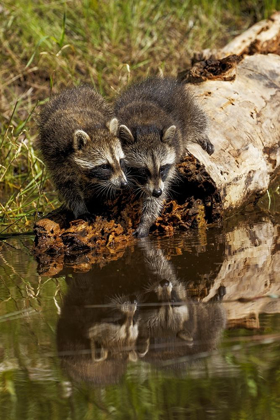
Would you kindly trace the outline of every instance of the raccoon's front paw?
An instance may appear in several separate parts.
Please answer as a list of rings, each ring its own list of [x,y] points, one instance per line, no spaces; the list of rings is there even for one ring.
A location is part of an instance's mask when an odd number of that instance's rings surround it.
[[[143,238],[148,236],[149,234],[149,229],[145,228],[140,225],[134,232],[133,235],[138,238]]]
[[[208,137],[205,137],[199,140],[201,141],[199,142],[202,148],[210,155],[212,155],[214,152],[214,146],[211,142]]]

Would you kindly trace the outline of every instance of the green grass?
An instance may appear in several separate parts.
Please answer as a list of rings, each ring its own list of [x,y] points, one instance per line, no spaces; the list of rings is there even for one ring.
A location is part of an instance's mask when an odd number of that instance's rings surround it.
[[[259,20],[270,15],[275,9],[280,10],[280,0],[266,1],[253,0],[243,1],[153,0],[141,0],[137,2],[130,0],[66,0],[62,1],[30,0],[5,0],[0,7],[0,125],[0,211],[1,231],[30,230],[39,212],[48,212],[59,204],[48,179],[45,170],[32,145],[37,135],[38,106],[48,98],[51,92],[58,92],[64,87],[90,81],[107,99],[112,99],[129,81],[160,72],[174,75],[189,66],[192,54],[205,48],[218,48]]]

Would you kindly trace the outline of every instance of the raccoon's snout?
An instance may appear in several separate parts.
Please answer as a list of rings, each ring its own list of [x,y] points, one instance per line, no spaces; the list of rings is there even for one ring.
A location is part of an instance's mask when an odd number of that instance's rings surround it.
[[[116,188],[124,188],[128,186],[128,182],[125,176],[123,175],[122,175],[118,177],[113,180],[113,184],[114,184]]]
[[[122,178],[120,181],[120,187],[123,188],[127,187],[128,185],[128,183],[126,179]]]
[[[153,189],[152,194],[152,196],[157,197],[157,198],[161,196],[162,192],[163,192],[161,188],[156,188],[158,189]]]
[[[163,287],[168,287],[170,285],[170,281],[165,279],[165,280],[160,281],[160,286]]]

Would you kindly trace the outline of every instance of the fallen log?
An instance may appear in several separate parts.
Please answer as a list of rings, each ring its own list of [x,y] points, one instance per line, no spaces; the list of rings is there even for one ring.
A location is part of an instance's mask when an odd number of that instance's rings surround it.
[[[205,224],[219,221],[225,212],[234,210],[258,199],[268,188],[270,183],[277,174],[280,162],[280,62],[279,49],[280,29],[280,13],[276,13],[268,20],[258,23],[219,52],[194,64],[193,68],[179,75],[201,103],[209,118],[209,137],[216,150],[211,157],[196,144],[191,145],[184,161],[178,167],[182,180],[174,195],[174,199],[166,203],[161,215],[153,227],[154,232],[172,234],[176,227],[186,230],[194,225],[205,228]],[[140,202],[129,193],[116,198],[113,202],[106,203],[106,210],[97,216],[95,222],[91,225],[83,221],[72,221],[73,215],[63,209],[37,222],[35,226],[36,237],[34,251],[38,258],[59,254],[68,255],[79,252],[96,252],[96,262],[104,263],[106,256],[110,259],[130,242],[134,240],[132,234],[139,222],[140,212]]]

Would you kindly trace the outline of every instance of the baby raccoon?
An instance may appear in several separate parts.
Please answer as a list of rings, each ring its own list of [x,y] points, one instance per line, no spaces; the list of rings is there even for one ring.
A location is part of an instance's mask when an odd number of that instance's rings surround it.
[[[127,180],[123,171],[124,165],[124,155],[119,139],[112,133],[117,131],[115,126],[116,120],[112,118],[112,110],[102,97],[90,86],[81,86],[76,88],[68,89],[51,99],[44,107],[41,112],[40,117],[38,146],[42,154],[43,159],[50,173],[56,188],[69,209],[74,213],[75,218],[90,218],[87,202],[95,202],[101,197],[109,197],[114,191],[127,185]]]
[[[119,125],[116,133],[121,141],[129,176],[137,190],[144,195],[143,211],[140,224],[135,233],[139,237],[147,236],[150,228],[159,214],[172,182],[176,177],[176,164],[181,160],[185,153],[187,145],[191,142],[196,142],[211,155],[214,151],[214,147],[208,138],[205,132],[207,124],[205,114],[196,104],[184,85],[175,79],[169,78],[158,78],[154,77],[146,80],[129,88],[115,101],[115,112]]]

